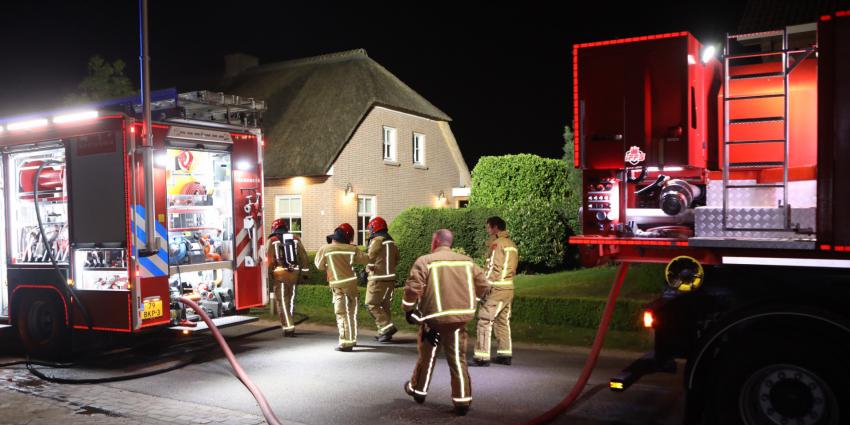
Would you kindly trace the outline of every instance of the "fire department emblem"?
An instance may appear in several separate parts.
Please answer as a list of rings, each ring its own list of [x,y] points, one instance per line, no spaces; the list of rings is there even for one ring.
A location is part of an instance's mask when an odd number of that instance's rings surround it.
[[[646,159],[646,153],[640,150],[640,148],[636,146],[632,146],[625,154],[625,161],[633,166],[638,164]]]
[[[189,170],[192,164],[194,158],[190,151],[181,151],[177,158],[177,162],[179,170]]]

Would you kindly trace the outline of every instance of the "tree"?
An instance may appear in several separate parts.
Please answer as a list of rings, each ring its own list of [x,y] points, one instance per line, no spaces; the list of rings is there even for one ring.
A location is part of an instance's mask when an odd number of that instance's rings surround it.
[[[88,64],[88,74],[78,85],[76,91],[66,97],[65,102],[69,104],[74,103],[82,103],[95,101],[132,95],[134,92],[133,86],[129,78],[124,75],[125,64],[122,60],[118,59],[110,63],[98,55],[90,57]]]

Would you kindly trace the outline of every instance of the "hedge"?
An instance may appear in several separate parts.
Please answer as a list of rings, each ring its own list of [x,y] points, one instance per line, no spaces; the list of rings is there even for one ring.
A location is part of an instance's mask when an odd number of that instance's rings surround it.
[[[539,324],[588,328],[597,328],[606,300],[594,299],[515,296],[512,305],[512,321],[532,325]],[[642,329],[640,322],[644,303],[632,300],[619,300],[616,306],[610,327],[615,330],[634,331]],[[296,312],[299,305],[321,307],[326,307],[332,312],[330,287],[315,285],[299,285],[296,290]],[[398,287],[394,293],[392,307],[394,320],[398,321],[403,320],[401,305],[403,289]],[[360,288],[360,305],[364,309],[365,288]]]
[[[475,259],[483,258],[486,240],[488,236],[484,227],[487,218],[498,213],[495,209],[484,208],[440,209],[413,207],[405,210],[392,221],[389,230],[400,251],[400,259],[396,271],[398,282],[403,282],[407,277],[415,259],[430,252],[430,246],[433,233],[438,229],[445,228],[452,230],[455,236],[454,247],[462,249],[464,253]]]
[[[472,172],[472,182],[470,200],[471,205],[483,207],[497,207],[528,199],[544,200],[562,206],[571,190],[567,179],[568,171],[566,163],[561,160],[545,158],[530,154],[520,154],[518,155],[492,156],[481,157]]]

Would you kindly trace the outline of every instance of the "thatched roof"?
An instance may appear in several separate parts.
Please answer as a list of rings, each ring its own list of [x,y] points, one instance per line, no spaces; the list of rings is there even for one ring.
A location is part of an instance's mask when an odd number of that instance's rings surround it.
[[[355,50],[253,67],[224,82],[226,92],[265,100],[268,107],[263,120],[263,127],[266,137],[264,172],[266,178],[281,178],[295,176],[325,175],[363,119],[374,106],[381,106],[441,121],[451,121],[449,117],[368,56],[364,49]]]

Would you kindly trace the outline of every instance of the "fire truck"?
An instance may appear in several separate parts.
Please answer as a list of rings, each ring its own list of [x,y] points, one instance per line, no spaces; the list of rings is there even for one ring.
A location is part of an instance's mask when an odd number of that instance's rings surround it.
[[[582,235],[570,238],[589,262],[666,263],[664,292],[644,311],[644,327],[654,329],[655,349],[610,380],[611,389],[622,392],[648,372],[673,372],[683,364],[687,422],[714,424],[838,424],[850,421],[850,252],[850,18],[850,11],[821,16],[817,22],[757,33],[727,35],[723,46],[703,45],[687,31],[575,45],[573,49],[575,166],[583,170]]]
[[[263,138],[258,126],[265,106],[262,101],[206,91],[183,93],[165,89],[152,93],[152,138],[146,138],[137,96],[76,108],[0,120],[2,178],[0,220],[0,327],[15,327],[23,346],[29,353],[52,354],[66,352],[80,336],[133,335],[168,329],[189,333],[206,329],[196,313],[176,301],[182,295],[194,300],[221,327],[255,319],[236,314],[268,303],[262,251]]]

